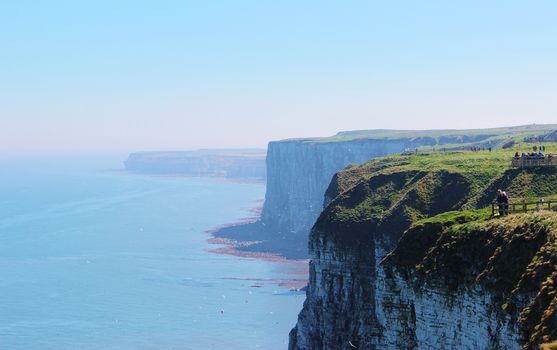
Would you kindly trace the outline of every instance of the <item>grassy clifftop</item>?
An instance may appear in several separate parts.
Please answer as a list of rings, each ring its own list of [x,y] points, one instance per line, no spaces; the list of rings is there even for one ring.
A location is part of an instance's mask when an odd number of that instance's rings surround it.
[[[449,211],[468,209],[478,209],[487,207],[494,200],[498,187],[506,190],[512,198],[527,197],[548,197],[557,194],[557,168],[536,168],[516,169],[510,167],[511,159],[516,149],[475,152],[437,152],[400,155],[375,159],[363,165],[348,168],[338,173],[332,181],[327,192],[330,202],[316,223],[316,227],[331,232],[336,240],[343,241],[363,240],[370,236],[382,236],[395,244],[404,231],[414,222]],[[557,144],[548,144],[548,152],[557,151]],[[354,229],[355,225],[361,225],[362,229]]]
[[[525,348],[532,349],[540,343],[557,339],[557,212],[547,212],[509,215],[503,218],[491,218],[490,204],[495,197],[497,188],[505,189],[512,199],[525,198],[554,198],[557,194],[557,168],[511,168],[511,159],[515,152],[527,151],[531,144],[522,148],[476,152],[436,152],[401,155],[375,159],[363,165],[350,167],[338,173],[332,181],[327,193],[330,201],[318,220],[312,233],[351,250],[367,249],[377,240],[385,241],[387,249],[394,249],[384,262],[423,284],[432,278],[440,280],[456,290],[479,283],[499,297],[500,312],[513,316],[520,325],[525,341]],[[557,144],[547,144],[547,153],[557,153]]]
[[[502,145],[505,141],[514,140],[520,141],[525,138],[537,137],[540,135],[551,132],[557,129],[557,124],[553,124],[539,125],[533,124],[521,126],[484,129],[448,130],[386,130],[382,129],[370,130],[360,130],[340,132],[333,136],[329,137],[295,139],[283,140],[286,141],[292,141],[315,142],[319,143],[328,142],[340,142],[360,140],[401,140],[422,141],[422,143],[431,145],[446,144],[466,144],[481,143],[495,147]]]

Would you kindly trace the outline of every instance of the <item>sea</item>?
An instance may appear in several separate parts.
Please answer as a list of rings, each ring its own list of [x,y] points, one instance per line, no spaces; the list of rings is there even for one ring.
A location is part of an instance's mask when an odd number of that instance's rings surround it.
[[[306,263],[217,254],[212,251],[222,247],[209,243],[208,230],[221,225],[237,222],[250,214],[264,196],[264,184],[233,182],[222,179],[140,175],[125,172],[122,165],[123,155],[5,156],[0,156],[0,349],[4,350],[171,349],[263,349],[270,350],[287,349],[289,331],[293,327],[306,295],[290,286],[305,278]]]

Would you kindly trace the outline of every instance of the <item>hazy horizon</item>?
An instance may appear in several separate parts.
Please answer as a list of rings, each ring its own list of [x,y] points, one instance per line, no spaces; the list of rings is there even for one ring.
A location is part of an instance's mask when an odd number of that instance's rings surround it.
[[[59,157],[66,160],[75,157],[79,159],[85,156],[117,159],[114,157],[118,157],[123,161],[130,153],[152,152],[150,151],[170,152],[197,151],[204,150],[266,150],[269,142],[291,139],[297,138],[285,138],[281,139],[269,140],[266,144],[259,146],[241,147],[243,146],[219,147],[195,147],[195,146],[178,149],[154,147],[153,148],[123,149],[101,149],[97,150],[93,149],[61,149],[57,150],[53,149],[31,150],[0,150],[0,157],[25,156],[30,158],[46,156],[52,159]],[[484,129],[501,128],[523,126],[533,124],[527,124],[523,125],[503,125],[494,127],[482,128],[461,128],[413,129],[364,129],[342,130],[329,135],[312,136],[310,135],[300,137],[306,139],[325,137],[330,137],[343,132],[380,130],[383,131],[436,131],[444,130],[448,131],[455,130],[453,131],[476,129]],[[545,123],[537,125],[557,125],[554,123]]]
[[[550,123],[556,121],[557,107],[554,101],[557,90],[557,47],[553,44],[557,29],[553,16],[557,9],[556,2],[523,3],[518,1],[447,3],[437,1],[378,4],[361,1],[337,3],[320,1],[271,3],[251,1],[198,3],[188,1],[75,3],[66,1],[22,2],[0,4],[0,43],[3,53],[0,58],[0,154],[38,153],[125,152],[156,150],[186,150],[204,148],[264,148],[269,141],[288,138],[332,136],[340,131],[370,129],[462,129]]]

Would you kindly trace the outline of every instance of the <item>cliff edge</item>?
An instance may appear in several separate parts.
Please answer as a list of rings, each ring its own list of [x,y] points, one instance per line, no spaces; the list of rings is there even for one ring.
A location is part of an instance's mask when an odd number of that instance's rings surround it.
[[[551,196],[557,194],[557,170],[553,168],[509,169],[512,150],[490,152],[437,152],[402,155],[378,159],[342,171],[333,178],[327,191],[327,204],[311,231],[309,245],[311,260],[307,297],[296,326],[290,334],[290,349],[475,349],[532,349],[543,341],[554,340],[556,302],[553,287],[555,275],[555,225],[557,213],[518,214],[491,220],[491,211],[484,208],[490,204],[498,188],[506,189],[512,198]]]
[[[257,223],[245,226],[238,226],[218,232],[217,236],[240,240],[249,240],[262,242],[242,249],[276,253],[292,258],[307,258],[307,238],[311,228],[330,199],[331,195],[327,193],[324,204],[324,195],[334,175],[345,167],[364,163],[371,159],[410,151],[429,152],[433,150],[461,150],[473,147],[487,149],[497,149],[514,142],[521,142],[526,137],[536,137],[557,129],[557,125],[527,125],[514,127],[471,130],[368,130],[341,132],[331,137],[317,138],[294,139],[271,142],[268,147],[267,164],[267,188],[261,220]]]

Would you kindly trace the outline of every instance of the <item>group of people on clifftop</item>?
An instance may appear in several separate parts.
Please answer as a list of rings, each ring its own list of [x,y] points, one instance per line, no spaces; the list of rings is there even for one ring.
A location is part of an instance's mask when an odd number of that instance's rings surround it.
[[[519,159],[542,159],[549,158],[549,159],[553,158],[553,154],[547,154],[547,156],[544,152],[546,151],[546,147],[542,145],[538,147],[536,146],[533,147],[533,151],[525,153],[519,154],[519,152],[516,152],[514,158]]]
[[[553,158],[553,155],[551,154],[546,155],[541,151],[537,152],[533,152],[518,154],[520,153],[516,152],[514,157],[517,159],[521,158],[522,159],[543,159],[547,158],[549,159]]]
[[[492,147],[486,147],[474,146],[470,147],[470,149],[473,153],[474,152],[487,151],[492,152]]]

